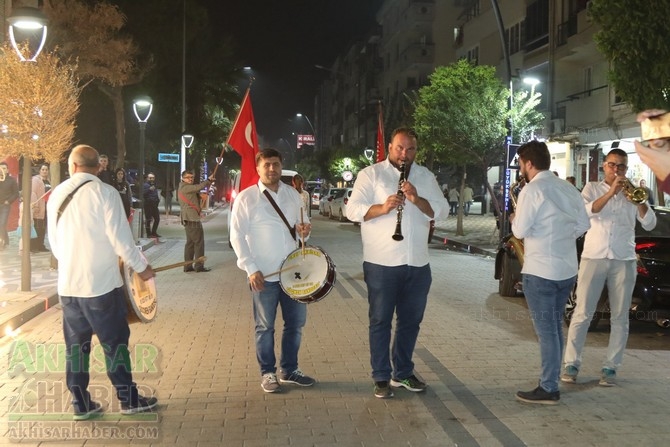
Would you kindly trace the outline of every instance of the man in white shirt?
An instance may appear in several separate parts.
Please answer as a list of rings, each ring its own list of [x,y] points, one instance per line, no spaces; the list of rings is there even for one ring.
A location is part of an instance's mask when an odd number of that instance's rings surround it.
[[[72,151],[68,159],[70,178],[55,188],[47,204],[49,240],[53,255],[58,259],[58,291],[63,310],[63,328],[66,347],[66,381],[73,398],[74,420],[84,420],[102,411],[102,405],[92,400],[87,390],[89,381],[89,361],[92,334],[96,334],[104,350],[108,370],[107,374],[115,389],[120,402],[122,414],[131,414],[149,410],[158,405],[155,397],[146,398],[140,395],[132,378],[128,345],[130,332],[126,316],[128,312],[123,289],[123,281],[119,268],[119,257],[145,281],[156,275],[136,248],[120,196],[114,187],[104,183],[97,177],[99,166],[99,153],[90,146],[78,145]]]
[[[526,403],[555,404],[561,399],[558,387],[563,349],[563,316],[567,299],[576,279],[578,267],[576,239],[589,229],[589,221],[579,192],[569,183],[559,178],[549,171],[551,156],[545,143],[534,140],[522,145],[518,150],[520,173],[527,183],[519,194],[516,210],[510,217],[514,236],[524,240],[523,290],[540,346],[541,360],[541,371],[539,385],[533,391],[518,391],[515,398]]]
[[[564,362],[564,370],[560,380],[567,383],[575,383],[582,360],[581,355],[590,322],[605,284],[607,284],[609,303],[611,312],[610,325],[611,329],[607,354],[601,370],[600,386],[611,386],[615,384],[617,368],[621,365],[629,330],[629,311],[636,278],[635,225],[637,220],[645,230],[650,231],[656,227],[656,216],[646,203],[637,204],[630,201],[623,192],[623,185],[626,180],[627,156],[625,151],[617,148],[611,150],[603,163],[605,178],[600,182],[589,182],[581,192],[586,210],[591,222],[591,230],[586,234],[579,270],[576,303],[567,338]]]
[[[417,133],[408,128],[399,128],[393,131],[387,159],[359,171],[348,205],[347,218],[361,223],[364,278],[368,289],[369,311],[369,332],[372,378],[375,383],[374,393],[377,398],[393,398],[391,387],[403,387],[414,392],[424,391],[427,385],[415,376],[412,358],[432,279],[427,244],[431,220],[446,219],[449,206],[434,176],[427,168],[414,164],[418,143]],[[391,328],[395,312],[397,324],[392,346],[392,361],[388,351],[391,340]],[[402,240],[392,238],[399,221]],[[404,165],[405,179],[401,184],[400,165]]]
[[[244,190],[235,198],[230,225],[230,236],[231,244],[238,258],[236,265],[247,273],[252,295],[255,324],[256,351],[261,373],[261,388],[269,394],[280,390],[279,382],[307,386],[313,385],[316,380],[305,375],[298,367],[298,352],[300,347],[302,331],[306,321],[306,305],[289,297],[281,288],[278,275],[264,276],[279,271],[284,259],[297,248],[296,238],[308,237],[311,230],[311,225],[307,216],[301,214],[302,200],[296,189],[281,182],[282,164],[281,154],[277,150],[268,148],[261,151],[256,155],[256,168],[260,178],[257,184]],[[282,309],[284,324],[281,342],[282,346],[279,381],[276,372],[276,359],[274,349],[275,320],[278,306]],[[282,212],[293,231],[289,229],[273,206],[268,196],[272,198]]]

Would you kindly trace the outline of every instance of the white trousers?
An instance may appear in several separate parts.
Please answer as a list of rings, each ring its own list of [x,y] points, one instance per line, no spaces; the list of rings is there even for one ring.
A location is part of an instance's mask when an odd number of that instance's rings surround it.
[[[607,285],[611,317],[610,321],[611,329],[607,353],[602,367],[615,370],[621,365],[629,331],[629,310],[631,305],[632,295],[637,273],[635,260],[588,259],[582,258],[580,263],[576,296],[576,304],[567,337],[564,358],[564,366],[573,366],[579,369],[582,362],[582,353],[590,321],[593,315],[605,284]]]

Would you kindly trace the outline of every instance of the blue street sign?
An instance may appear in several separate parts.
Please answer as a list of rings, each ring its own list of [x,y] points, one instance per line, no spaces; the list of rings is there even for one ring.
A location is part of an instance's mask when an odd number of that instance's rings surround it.
[[[159,153],[158,156],[158,161],[160,162],[179,163],[180,161],[180,154],[166,153]]]

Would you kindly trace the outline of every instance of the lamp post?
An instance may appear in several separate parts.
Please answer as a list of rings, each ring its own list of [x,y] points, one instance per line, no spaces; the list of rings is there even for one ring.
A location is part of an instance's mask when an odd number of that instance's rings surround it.
[[[194,141],[194,136],[189,134],[185,134],[181,136],[180,164],[180,174],[186,170],[186,149],[190,148]]]
[[[138,177],[142,185],[142,189],[138,188],[139,202],[143,220],[144,206],[143,190],[145,165],[145,136],[146,124],[151,114],[153,108],[153,104],[151,98],[147,96],[142,96],[135,99],[133,103],[133,110],[139,124],[140,136],[139,156],[140,158],[140,171]],[[144,237],[144,226],[140,221],[140,230],[139,232],[140,238]]]
[[[532,77],[524,77],[523,80],[524,84],[530,85],[531,87],[531,96],[530,94],[531,100],[534,95],[535,91],[535,87],[540,83],[540,80],[536,78]]]
[[[47,34],[47,19],[39,9],[31,7],[18,7],[13,10],[11,15],[7,19],[9,26],[8,32],[11,44],[21,61],[29,61],[34,62],[44,46]],[[21,258],[21,291],[31,291],[31,277],[32,273],[30,253],[30,236],[23,236],[21,243],[23,248]],[[22,200],[28,207],[31,202],[32,174],[30,157],[23,156],[23,162],[21,186],[22,190]],[[41,35],[39,47],[32,57],[24,57],[17,43],[14,28],[20,31],[19,37],[28,39],[40,29]],[[32,223],[29,209],[22,214],[21,228],[24,235],[30,235]]]

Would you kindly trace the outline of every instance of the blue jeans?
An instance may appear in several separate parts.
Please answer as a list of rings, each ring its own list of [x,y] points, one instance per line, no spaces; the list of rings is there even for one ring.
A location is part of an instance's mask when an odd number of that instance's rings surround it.
[[[63,312],[63,328],[66,347],[66,380],[73,399],[72,403],[76,412],[87,410],[90,396],[87,390],[89,382],[89,366],[92,334],[96,334],[104,351],[107,374],[116,391],[119,401],[126,404],[137,399],[137,385],[133,382],[128,347],[130,331],[126,317],[127,311],[123,288],[118,288],[98,297],[84,298],[60,296]]]
[[[282,290],[279,282],[271,282],[265,281],[263,290],[259,292],[252,291],[253,311],[255,322],[255,338],[257,359],[259,363],[261,375],[276,372],[276,359],[274,347],[275,322],[278,306],[281,307],[284,324],[281,341],[281,350],[280,367],[283,372],[289,374],[298,369],[298,353],[301,341],[302,329],[306,323],[307,305],[292,299]]]
[[[549,280],[533,275],[523,274],[523,290],[537,336],[539,340],[541,357],[541,374],[539,384],[546,392],[554,392],[559,390],[558,384],[564,347],[563,340],[563,317],[568,296],[576,280],[576,276],[565,280]]]
[[[412,357],[427,302],[427,298],[432,280],[430,265],[415,267],[405,265],[390,267],[363,262],[364,278],[368,289],[369,311],[369,339],[371,359],[372,377],[374,381],[387,381],[392,378],[405,379],[413,374],[414,368]],[[388,347],[391,343],[391,331],[394,312],[396,316],[396,328],[390,352]]]

